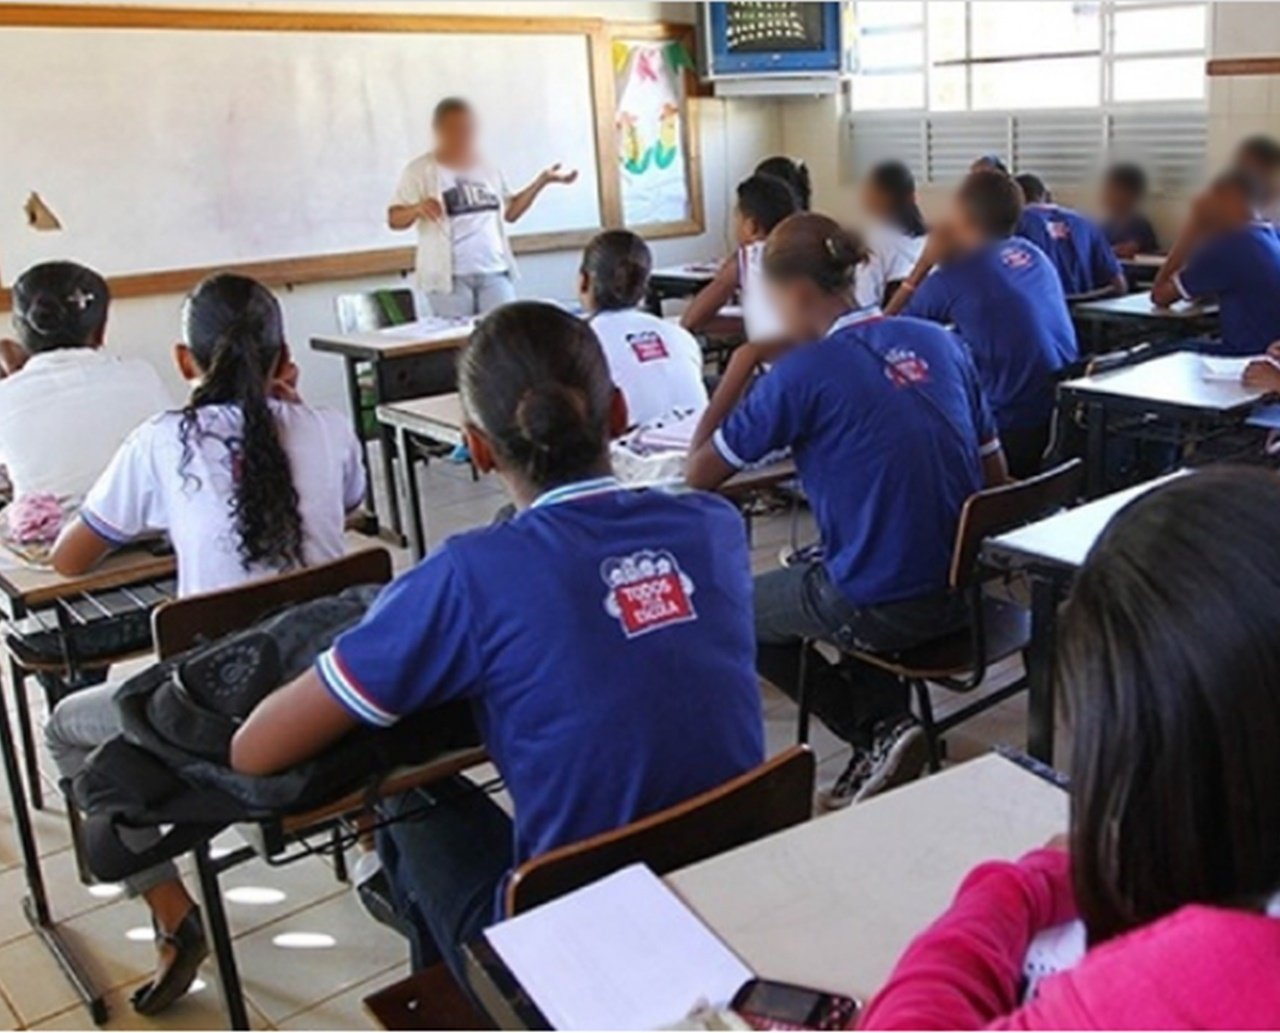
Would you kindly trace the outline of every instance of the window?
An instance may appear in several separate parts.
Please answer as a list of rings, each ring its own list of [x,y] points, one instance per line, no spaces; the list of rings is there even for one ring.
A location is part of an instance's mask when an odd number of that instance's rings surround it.
[[[854,112],[917,109],[944,112],[1094,108],[1133,103],[1202,101],[1204,97],[1204,62],[1207,46],[1207,3],[1188,0],[935,0],[920,2],[854,0],[851,11],[850,106]]]

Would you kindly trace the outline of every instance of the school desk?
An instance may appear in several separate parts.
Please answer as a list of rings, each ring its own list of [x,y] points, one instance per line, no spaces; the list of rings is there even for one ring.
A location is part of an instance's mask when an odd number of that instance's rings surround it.
[[[708,261],[658,268],[651,272],[646,294],[646,306],[653,314],[661,316],[664,300],[692,297],[711,282],[719,268],[720,262]]]
[[[404,493],[408,516],[407,538],[415,561],[425,556],[426,538],[421,502],[411,460],[416,455],[421,455],[426,442],[462,443],[463,412],[459,395],[454,393],[389,403],[377,407],[377,419],[395,439],[398,452],[407,458],[403,465],[404,476],[398,489]],[[793,479],[796,475],[794,462],[786,460],[737,474],[720,487],[720,493],[731,499],[737,499]]]
[[[1170,306],[1158,306],[1152,301],[1149,291],[1141,290],[1122,296],[1082,301],[1070,307],[1073,320],[1085,333],[1081,335],[1081,350],[1096,354],[1115,344],[1114,337],[1123,337],[1126,341],[1138,335],[1148,340],[1190,339],[1212,332],[1218,327],[1218,308],[1217,304],[1180,301]]]
[[[1123,506],[1158,485],[1186,473],[1181,471],[1120,491],[988,540],[983,546],[982,561],[991,567],[1025,574],[1030,584],[1032,633],[1026,656],[1028,683],[1028,754],[1041,761],[1052,764],[1056,713],[1052,678],[1058,610],[1077,572],[1107,523]]]
[[[1244,423],[1264,392],[1230,381],[1205,379],[1204,356],[1192,351],[1178,351],[1132,366],[1064,382],[1058,386],[1058,407],[1063,413],[1078,405],[1083,408],[1086,432],[1086,497],[1094,498],[1106,491],[1106,445],[1109,437],[1122,436],[1164,440],[1184,449],[1197,447],[1209,439]]]
[[[1120,265],[1130,285],[1149,288],[1159,270],[1163,265],[1168,256],[1161,254],[1138,254],[1128,258],[1120,259]]]
[[[835,814],[825,816],[671,874],[666,880],[683,900],[758,976],[868,1000],[884,983],[907,945],[946,909],[964,876],[975,866],[990,859],[1015,859],[1067,830],[1068,797],[1059,786],[1001,756],[991,753]],[[511,976],[484,941],[466,947],[467,979],[498,1028],[533,1028],[538,1021]]]
[[[7,555],[0,555],[0,608],[6,621],[16,621],[33,611],[77,596],[169,579],[176,573],[173,555],[157,555],[142,549],[125,549],[109,557],[91,573],[70,579],[50,570],[34,569]],[[105,1022],[106,1010],[103,997],[66,941],[51,913],[39,854],[22,777],[18,751],[7,715],[0,718],[0,747],[27,886],[22,908],[27,919],[97,1023]],[[11,710],[20,726],[32,801],[42,805],[33,732],[26,693],[24,673],[10,657],[8,690],[13,696]]]
[[[366,418],[379,404],[452,391],[456,382],[456,352],[467,342],[474,324],[470,321],[433,330],[423,322],[369,332],[321,334],[312,337],[310,344],[314,351],[339,355],[344,362],[348,400],[354,430],[361,445],[367,483],[366,504],[373,517],[374,533],[379,529],[380,515],[377,511],[365,425]],[[394,533],[403,536],[403,531],[395,480],[392,434],[384,430],[381,439],[381,467],[387,494],[390,525]],[[372,371],[373,400],[366,402],[360,384],[360,370],[367,367]]]

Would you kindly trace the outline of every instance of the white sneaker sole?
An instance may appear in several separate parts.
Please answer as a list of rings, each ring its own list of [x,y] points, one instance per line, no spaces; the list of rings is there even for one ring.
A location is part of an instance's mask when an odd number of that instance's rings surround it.
[[[918,779],[928,764],[928,747],[923,728],[916,726],[908,730],[895,744],[882,765],[862,786],[851,802],[857,803]]]

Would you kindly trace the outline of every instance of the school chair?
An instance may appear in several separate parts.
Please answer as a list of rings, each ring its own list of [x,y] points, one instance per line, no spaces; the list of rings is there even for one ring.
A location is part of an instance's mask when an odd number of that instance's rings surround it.
[[[985,539],[1036,521],[1069,505],[1078,496],[1083,476],[1083,462],[1076,458],[1032,478],[980,491],[970,497],[962,509],[949,572],[950,588],[968,601],[969,628],[909,649],[891,653],[841,649],[828,639],[823,644],[836,649],[845,657],[887,671],[906,684],[914,697],[928,746],[930,771],[941,768],[941,737],[952,729],[1028,688],[1026,675],[938,719],[934,713],[928,685],[938,685],[954,693],[969,694],[982,686],[990,666],[1026,650],[1031,638],[1031,616],[1028,609],[984,591],[985,584],[997,575],[978,562]],[[814,640],[802,647],[799,672],[797,736],[800,743],[808,740],[810,710],[807,677]]]
[[[507,918],[523,913],[635,863],[642,863],[661,876],[810,820],[816,760],[807,745],[795,745],[743,775],[674,806],[620,828],[550,851],[517,867],[505,888],[504,907]],[[365,1007],[385,1029],[445,1030],[494,1028],[474,1007],[441,962],[364,998]]]
[[[346,881],[343,859],[344,823],[368,811],[379,797],[398,794],[456,774],[485,761],[488,754],[480,747],[451,750],[425,763],[391,773],[381,784],[351,793],[318,809],[238,827],[248,844],[214,859],[207,840],[193,850],[207,925],[228,1020],[233,1029],[248,1029],[248,1018],[219,883],[221,874],[258,856],[273,864],[284,864],[313,851],[307,840],[328,834],[337,878]],[[323,565],[221,591],[175,600],[159,607],[153,615],[153,632],[158,656],[163,661],[191,648],[241,630],[284,607],[335,594],[353,586],[388,583],[393,577],[391,555],[383,548],[371,548]]]

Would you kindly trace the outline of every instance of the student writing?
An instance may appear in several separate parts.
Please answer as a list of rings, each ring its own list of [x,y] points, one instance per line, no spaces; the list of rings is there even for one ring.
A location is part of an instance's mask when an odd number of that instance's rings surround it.
[[[1257,216],[1263,198],[1256,178],[1241,169],[1222,174],[1193,202],[1191,214],[1155,280],[1151,294],[1157,304],[1168,305],[1180,300],[1206,297],[1218,300],[1222,341],[1207,347],[1228,355],[1258,355],[1280,336],[1280,237],[1274,227]]]
[[[1101,227],[1080,212],[1053,203],[1048,190],[1040,177],[1027,173],[1015,177],[1025,202],[1016,230],[1017,234],[1035,243],[1051,261],[1060,276],[1067,297],[1126,293],[1127,285],[1117,257]]]
[[[5,379],[0,380],[0,464],[7,468],[16,496],[44,491],[77,504],[106,467],[118,447],[139,423],[173,404],[154,367],[142,360],[113,356],[104,344],[110,299],[108,284],[97,272],[75,263],[59,261],[34,266],[21,275],[13,286],[13,320],[17,341],[3,342],[0,359]]]
[[[847,648],[896,651],[964,626],[965,606],[947,590],[951,551],[962,505],[974,491],[1006,478],[999,439],[965,347],[948,331],[919,319],[882,319],[876,309],[858,309],[853,297],[854,274],[865,253],[860,243],[828,217],[801,213],[783,222],[769,237],[763,264],[789,337],[806,343],[786,351],[716,428],[703,427],[687,468],[691,486],[713,488],[750,463],[784,447],[791,449],[825,546],[824,558],[761,574],[754,583],[757,660],[762,676],[794,697],[802,641],[828,638]],[[844,806],[919,773],[924,761],[923,735],[909,714],[906,687],[866,665],[841,669],[813,654],[809,681],[815,714],[855,748],[845,773],[820,798],[827,807]],[[765,351],[747,344],[738,352],[763,358]]]
[[[1057,681],[1064,691],[1072,734],[1069,852],[1054,845],[1013,862],[993,861],[972,871],[946,913],[907,950],[885,987],[859,1019],[862,1029],[1268,1029],[1280,1022],[1280,751],[1280,652],[1271,615],[1280,607],[1280,545],[1271,527],[1280,504],[1280,482],[1273,472],[1218,467],[1186,476],[1141,497],[1120,513],[1096,543],[1081,571],[1060,624]],[[1090,949],[1077,966],[1040,982],[1033,1000],[1021,1001],[1020,974],[1029,942],[1039,931],[1078,916],[1084,923]]]
[[[54,565],[65,574],[83,573],[111,549],[145,533],[167,531],[175,547],[180,596],[222,588],[304,565],[335,559],[342,555],[344,513],[363,499],[364,483],[358,443],[340,414],[310,408],[299,401],[277,301],[262,285],[240,276],[220,275],[201,282],[183,306],[183,342],[174,349],[180,371],[195,385],[185,408],[156,416],[136,430],[89,493],[79,519],[63,532],[54,550]],[[126,891],[147,901],[156,928],[159,963],[155,977],[133,995],[134,1008],[142,1014],[156,1014],[186,992],[207,952],[199,913],[170,862],[127,879]],[[47,745],[63,779],[74,779],[95,747],[121,732],[112,684],[74,692],[57,705],[44,728]],[[135,830],[142,843],[149,833]]]
[[[638,308],[646,290],[652,262],[649,248],[639,236],[627,230],[610,230],[595,236],[584,252],[579,277],[579,295],[587,318],[602,347],[613,381],[625,399],[630,425],[643,425],[678,412],[700,412],[707,404],[701,347],[688,331]]]
[[[552,305],[517,302],[482,320],[461,358],[459,381],[471,454],[479,469],[496,471],[520,512],[504,523],[456,536],[385,590],[361,625],[342,636],[311,672],[265,699],[236,735],[231,758],[236,769],[256,774],[280,770],[320,751],[359,722],[385,726],[408,712],[460,697],[474,700],[488,749],[512,796],[515,820],[464,779],[385,803],[387,817],[403,819],[379,832],[379,850],[403,919],[411,928],[415,968],[444,958],[460,974],[459,947],[495,920],[495,895],[512,866],[545,851],[630,822],[737,776],[762,761],[762,705],[753,665],[749,560],[742,519],[723,498],[626,490],[611,475],[607,440],[625,424],[625,408],[590,326]]]

